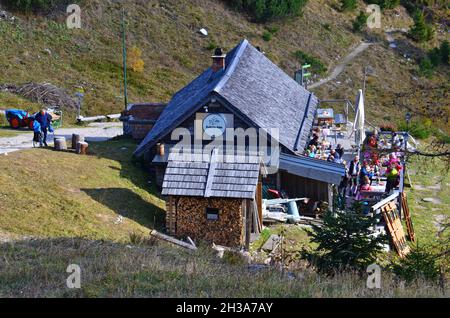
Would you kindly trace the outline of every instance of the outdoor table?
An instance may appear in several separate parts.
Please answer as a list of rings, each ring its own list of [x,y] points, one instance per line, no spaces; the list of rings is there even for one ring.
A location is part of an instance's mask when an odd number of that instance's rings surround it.
[[[386,186],[387,182],[385,181],[380,181],[379,184],[377,180],[373,180],[371,184],[371,190],[369,191],[361,191],[361,195],[366,196],[380,196],[384,194],[386,190]]]

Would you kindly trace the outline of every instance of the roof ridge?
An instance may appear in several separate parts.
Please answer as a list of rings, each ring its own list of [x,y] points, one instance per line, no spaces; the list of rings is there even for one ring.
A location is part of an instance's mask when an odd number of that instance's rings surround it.
[[[235,55],[230,66],[227,67],[225,73],[217,84],[214,88],[213,91],[214,91],[220,94],[220,92],[227,82],[236,68],[239,62],[241,57],[248,46],[250,42],[246,39],[244,39],[239,45],[238,50]]]

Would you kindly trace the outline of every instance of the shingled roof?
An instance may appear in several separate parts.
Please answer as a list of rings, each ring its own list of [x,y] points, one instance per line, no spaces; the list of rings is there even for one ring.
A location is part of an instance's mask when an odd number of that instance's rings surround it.
[[[200,160],[184,160],[173,153],[169,154],[168,165],[165,172],[162,193],[164,195],[187,196],[214,197],[253,199],[258,182],[260,166],[260,159],[256,156],[246,156],[245,162],[219,162],[217,153],[213,153],[209,158],[204,160],[202,155]]]
[[[212,98],[216,97],[220,100],[232,111],[241,115],[250,124],[258,128],[262,128],[269,132],[274,128],[280,128],[279,143],[294,152],[305,147],[308,139],[318,103],[318,98],[305,89],[273,63],[262,53],[252,46],[247,40],[244,40],[226,55],[226,69],[214,73],[210,68],[174,95],[172,99],[165,109],[152,129],[135,151],[135,156],[142,156],[162,138],[168,134]]]

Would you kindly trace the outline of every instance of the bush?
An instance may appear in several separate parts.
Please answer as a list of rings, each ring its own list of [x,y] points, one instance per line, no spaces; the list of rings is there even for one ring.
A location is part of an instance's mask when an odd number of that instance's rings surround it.
[[[364,1],[368,4],[375,4],[379,5],[381,9],[392,9],[396,7],[400,4],[400,0],[366,0]]]
[[[399,130],[404,131],[409,131],[410,134],[414,137],[420,139],[426,139],[430,137],[433,133],[434,131],[431,120],[426,120],[428,121],[414,121],[410,123],[409,128],[406,122],[403,122],[398,125]]]
[[[386,236],[373,237],[372,227],[378,222],[375,218],[364,216],[356,207],[352,210],[340,210],[334,215],[330,211],[325,213],[322,226],[313,225],[313,231],[308,233],[311,238],[311,242],[319,244],[315,251],[302,250],[301,255],[305,258],[321,272],[330,273],[352,269],[359,270],[365,270],[367,266],[373,263],[377,258],[378,253],[383,250],[382,244],[386,242]]]
[[[311,66],[311,72],[322,74],[326,72],[327,71],[327,67],[316,57],[310,55],[300,50],[294,52],[294,55],[301,64],[310,64]]]
[[[308,0],[232,0],[227,2],[234,8],[238,10],[244,11],[251,15],[255,20],[259,22],[263,22],[269,20],[291,16],[295,16],[301,14],[304,7],[307,3]]]
[[[426,22],[423,14],[421,11],[417,10],[414,15],[414,26],[410,29],[410,34],[413,39],[418,42],[424,42],[428,41],[432,39],[434,35],[434,31],[433,27]]]
[[[437,281],[440,276],[440,271],[439,267],[437,263],[438,259],[434,253],[429,250],[430,248],[415,247],[411,251],[407,256],[403,258],[397,263],[392,263],[392,269],[395,274],[399,277],[409,282],[420,279],[424,279],[432,281]]]
[[[341,0],[341,9],[344,11],[350,11],[356,9],[358,4],[357,1],[358,0]]]
[[[367,23],[368,16],[365,12],[361,11],[357,17],[354,21],[352,27],[353,25],[353,30],[354,32],[358,32],[362,31]]]
[[[272,33],[271,33],[267,31],[265,31],[262,36],[263,40],[266,41],[270,41],[272,38]]]
[[[330,24],[328,23],[324,23],[326,24],[323,24],[324,29],[328,31],[331,31],[332,28]]]
[[[450,64],[450,44],[448,40],[445,40],[445,41],[441,43],[440,48],[441,59],[441,63],[446,64]]]
[[[422,76],[428,77],[429,78],[433,76],[435,69],[435,67],[432,61],[427,57],[426,57],[420,62],[419,67],[419,74]]]
[[[379,129],[380,127],[380,131],[385,132],[393,132],[397,131],[397,129],[395,125],[396,124],[390,123],[382,123],[384,124],[380,124]]]
[[[17,10],[28,12],[34,12],[43,11],[48,12],[60,5],[67,5],[80,2],[76,0],[5,0],[1,3],[3,3],[8,7]]]

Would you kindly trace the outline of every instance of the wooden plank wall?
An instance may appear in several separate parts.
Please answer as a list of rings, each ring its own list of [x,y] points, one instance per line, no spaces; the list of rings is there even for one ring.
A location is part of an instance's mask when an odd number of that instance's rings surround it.
[[[329,188],[327,183],[306,178],[290,174],[284,171],[280,171],[281,176],[280,181],[282,190],[286,191],[291,198],[300,197],[307,197],[315,201],[323,201],[328,202],[329,198]]]

